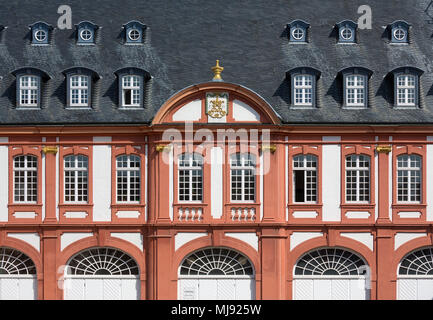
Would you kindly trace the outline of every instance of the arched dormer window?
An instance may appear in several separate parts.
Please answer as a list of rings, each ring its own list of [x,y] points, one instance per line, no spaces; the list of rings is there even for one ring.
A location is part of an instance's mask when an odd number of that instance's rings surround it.
[[[51,33],[53,29],[54,28],[50,25],[44,22],[37,22],[32,25],[28,27],[31,29],[31,42],[32,44],[41,45],[46,45],[50,43]]]
[[[146,25],[138,21],[131,21],[124,25],[123,24],[124,34],[124,40],[126,44],[140,44],[144,42],[144,33],[147,27]]]
[[[409,43],[409,32],[410,24],[404,21],[400,20],[392,23],[393,24],[388,25],[388,29],[390,32],[390,37],[391,43],[398,44],[405,44]]]
[[[138,108],[144,108],[144,103],[145,83],[151,78],[149,73],[142,69],[132,67],[130,68],[126,68],[116,71],[116,74],[118,78],[119,98],[119,108],[131,109]]]
[[[361,67],[351,67],[345,69],[340,72],[342,76],[343,82],[343,107],[352,108],[366,108],[368,105],[369,79],[372,75],[372,71],[368,69]]]
[[[394,69],[391,73],[393,77],[394,95],[394,106],[401,108],[415,108],[420,106],[420,96],[419,92],[420,82],[420,76],[422,75],[423,71],[417,68],[411,67],[403,67],[401,68]]]
[[[293,107],[298,108],[311,108],[316,107],[316,95],[317,81],[321,74],[318,70],[308,67],[299,67],[289,70],[286,74],[286,78],[290,81],[291,87],[291,103]]]
[[[356,23],[350,20],[345,20],[335,25],[338,32],[338,43],[356,43],[357,38],[356,40],[357,25]]]
[[[308,38],[307,37],[308,28],[311,26],[307,23],[301,20],[295,20],[288,24],[287,25],[288,37],[290,42],[297,43],[306,43]]]
[[[83,21],[76,25],[76,33],[77,37],[76,38],[77,44],[95,44],[96,32],[99,28],[99,27],[91,22],[87,21]]]
[[[99,79],[99,75],[94,71],[90,69],[81,67],[75,67],[67,70],[63,72],[66,78],[66,108],[88,108],[92,106],[93,84]]]
[[[41,102],[42,98],[42,93],[44,89],[44,85],[50,78],[48,74],[41,70],[34,68],[22,68],[11,73],[16,77],[16,108],[40,108],[42,104]]]

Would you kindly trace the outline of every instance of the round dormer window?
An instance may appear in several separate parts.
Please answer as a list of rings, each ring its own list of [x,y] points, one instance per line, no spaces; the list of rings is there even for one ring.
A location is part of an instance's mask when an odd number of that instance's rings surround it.
[[[346,27],[341,30],[341,36],[343,40],[349,40],[351,39],[353,35],[353,31],[350,28]]]
[[[140,34],[139,30],[134,28],[129,31],[128,36],[131,41],[138,41],[140,38]]]
[[[406,31],[402,28],[400,27],[395,30],[394,31],[394,36],[396,40],[400,41],[404,40],[406,36]]]
[[[292,35],[295,40],[302,40],[302,39],[304,36],[304,30],[300,28],[294,28],[292,32]]]
[[[88,29],[87,28],[82,30],[81,30],[80,34],[80,38],[84,41],[88,41],[91,40],[92,36],[92,32]]]
[[[39,42],[42,42],[46,40],[47,38],[47,32],[44,30],[37,30],[34,34],[35,40]]]

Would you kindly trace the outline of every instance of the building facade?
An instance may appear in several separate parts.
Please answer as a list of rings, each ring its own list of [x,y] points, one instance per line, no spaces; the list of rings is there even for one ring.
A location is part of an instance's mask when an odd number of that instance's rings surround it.
[[[156,1],[140,4],[128,0],[121,4],[112,1],[78,2],[70,6],[74,23],[70,28],[60,28],[59,3],[4,4],[6,10],[0,14],[0,174],[0,299],[173,299],[186,300],[281,299],[433,299],[433,74],[429,1],[417,1],[415,6],[401,0],[389,5],[371,0],[372,27],[360,28],[357,1],[334,1],[335,11],[317,1],[295,6],[284,1],[253,1],[224,4],[184,1],[170,5]],[[17,20],[12,21],[7,12],[16,12]]]

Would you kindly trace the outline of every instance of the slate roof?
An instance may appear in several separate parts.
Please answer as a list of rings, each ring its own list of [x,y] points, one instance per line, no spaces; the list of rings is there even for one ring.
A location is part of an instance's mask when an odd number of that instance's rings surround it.
[[[90,21],[99,26],[96,46],[80,46],[75,43],[74,30],[57,29],[58,9],[65,1],[28,0],[22,1],[0,0],[0,24],[7,27],[0,34],[0,125],[29,124],[137,124],[150,123],[156,112],[171,95],[186,87],[211,80],[212,76],[210,69],[218,58],[225,69],[222,76],[225,81],[240,84],[258,93],[276,110],[286,124],[341,124],[352,123],[375,124],[433,124],[433,25],[425,11],[431,0],[371,0],[367,1],[349,0],[218,0],[121,0],[75,0],[71,2],[73,26],[82,21]],[[65,110],[65,80],[63,71],[72,67],[87,67],[100,75],[96,88],[97,97],[91,110]],[[15,110],[15,77],[11,72],[23,67],[40,68],[51,77],[46,88],[46,99],[41,110]],[[341,89],[336,78],[338,71],[351,66],[362,66],[374,72],[370,80],[370,97],[372,101],[367,109],[349,110],[341,108]],[[421,108],[410,110],[394,110],[390,97],[392,86],[386,77],[391,70],[404,66],[414,66],[424,71],[420,84]],[[152,77],[148,86],[144,110],[119,110],[117,106],[117,84],[115,71],[125,67],[139,67],[149,72]],[[308,111],[290,108],[290,91],[285,71],[308,65],[321,71],[318,87],[318,107]],[[343,20],[358,20],[357,8],[366,3],[372,8],[373,26],[372,30],[358,30],[358,43],[351,45],[337,44],[333,31],[335,24]],[[145,43],[141,45],[123,45],[120,35],[122,26],[132,20],[138,20],[147,26]],[[51,44],[47,46],[30,45],[28,26],[38,21],[44,21],[55,27]],[[405,20],[411,25],[409,45],[391,45],[386,37],[386,26],[397,20]],[[286,24],[298,18],[309,23],[309,44],[290,44],[287,39]],[[433,5],[429,14],[433,17]]]

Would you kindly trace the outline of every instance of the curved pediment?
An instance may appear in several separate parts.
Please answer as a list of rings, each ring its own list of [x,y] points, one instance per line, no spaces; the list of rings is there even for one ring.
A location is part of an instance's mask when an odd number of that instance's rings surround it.
[[[242,86],[224,82],[210,82],[191,86],[177,93],[167,100],[158,112],[153,120],[153,124],[193,122],[202,123],[215,123],[222,124],[226,123],[273,124],[281,123],[279,117],[268,103],[256,93]]]

